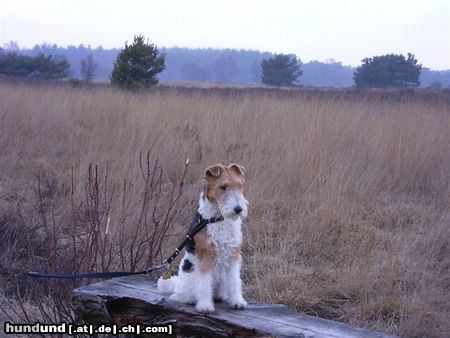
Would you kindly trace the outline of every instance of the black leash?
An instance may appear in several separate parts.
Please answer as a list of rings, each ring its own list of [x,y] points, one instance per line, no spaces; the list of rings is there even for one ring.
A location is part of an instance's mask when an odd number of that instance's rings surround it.
[[[42,278],[67,279],[90,278],[109,278],[126,276],[147,274],[162,269],[167,269],[172,262],[187,245],[193,245],[194,242],[193,237],[209,224],[224,220],[223,216],[210,218],[211,219],[204,219],[197,211],[194,223],[198,220],[198,223],[194,226],[192,228],[186,236],[185,240],[179,245],[171,255],[160,264],[145,270],[133,272],[98,272],[86,273],[64,274],[43,273],[35,272],[24,273],[29,277]]]

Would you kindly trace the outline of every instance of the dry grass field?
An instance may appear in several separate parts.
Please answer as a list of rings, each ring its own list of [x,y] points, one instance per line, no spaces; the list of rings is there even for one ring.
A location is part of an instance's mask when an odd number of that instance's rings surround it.
[[[450,330],[450,106],[447,94],[310,92],[306,91],[195,89],[166,88],[138,94],[120,92],[107,87],[78,88],[0,83],[0,231],[4,236],[0,258],[0,270],[35,268],[70,271],[66,259],[80,250],[82,240],[100,243],[100,249],[90,247],[82,253],[91,257],[86,264],[73,263],[73,269],[120,269],[139,268],[147,263],[149,240],[141,243],[141,253],[130,264],[132,236],[137,224],[144,224],[138,233],[149,231],[146,227],[161,226],[158,220],[171,205],[170,193],[181,194],[168,218],[162,253],[166,255],[188,226],[196,206],[204,167],[217,162],[238,162],[247,169],[247,197],[250,202],[250,216],[246,222],[243,273],[246,296],[262,302],[284,303],[299,311],[408,337],[444,337]],[[35,308],[28,292],[29,281],[0,274],[4,308],[13,313],[7,300],[30,297],[22,307]],[[153,201],[161,201],[150,223],[137,206],[150,170],[157,173],[157,185],[151,188]],[[180,183],[186,158],[191,159],[182,187]],[[58,317],[30,311],[30,315],[49,319]],[[107,243],[120,243],[123,251],[119,252]],[[162,250],[153,248],[152,255],[156,257]],[[92,172],[97,164],[98,178]],[[148,173],[145,160],[149,152]],[[74,284],[65,284],[67,291]]]

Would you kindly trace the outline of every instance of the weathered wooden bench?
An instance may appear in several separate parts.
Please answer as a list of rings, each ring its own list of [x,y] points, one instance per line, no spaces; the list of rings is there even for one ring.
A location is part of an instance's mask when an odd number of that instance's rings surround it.
[[[307,315],[291,311],[284,305],[276,304],[260,304],[250,302],[247,310],[229,310],[225,304],[216,304],[216,313],[209,315],[204,315],[196,312],[193,306],[176,303],[169,300],[157,290],[155,280],[145,276],[131,276],[108,280],[75,289],[72,294],[76,313],[84,322],[97,325],[112,324],[119,326],[137,323],[150,326],[171,324],[176,335],[183,337],[302,337],[308,338],[331,337],[360,337],[369,338],[394,337],[389,335]]]

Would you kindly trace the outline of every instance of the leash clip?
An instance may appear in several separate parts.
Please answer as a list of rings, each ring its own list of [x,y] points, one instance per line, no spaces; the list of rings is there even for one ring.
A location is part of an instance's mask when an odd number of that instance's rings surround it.
[[[168,262],[164,262],[161,267],[161,269],[164,273],[165,272],[169,271],[170,265]]]
[[[150,268],[145,271],[145,274],[148,274],[152,272],[157,270],[168,271],[169,269],[170,264],[165,260],[162,264],[155,266]]]

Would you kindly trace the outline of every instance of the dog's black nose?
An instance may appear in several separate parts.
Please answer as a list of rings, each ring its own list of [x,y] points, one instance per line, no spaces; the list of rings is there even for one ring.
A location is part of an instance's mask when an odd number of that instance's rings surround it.
[[[236,214],[240,214],[242,212],[242,208],[240,206],[236,206],[234,209],[234,210]]]

